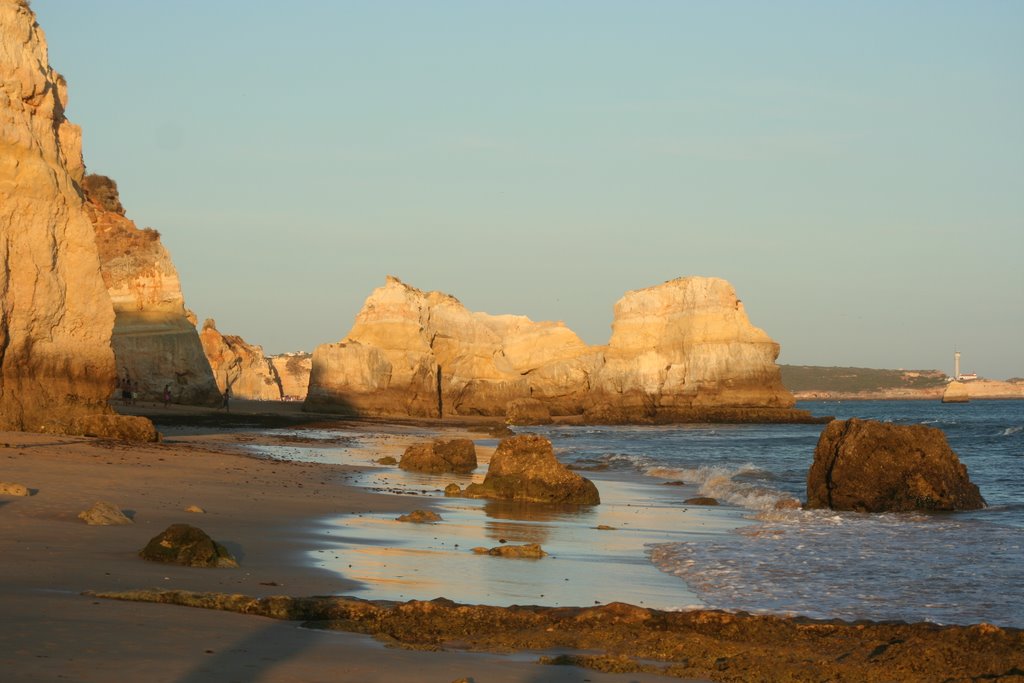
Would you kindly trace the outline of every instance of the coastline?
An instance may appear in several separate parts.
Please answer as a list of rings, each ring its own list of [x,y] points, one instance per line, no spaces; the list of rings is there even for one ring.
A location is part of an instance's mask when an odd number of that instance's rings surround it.
[[[0,565],[0,587],[6,615],[0,637],[1,664],[14,680],[39,680],[66,675],[78,680],[103,680],[136,672],[151,680],[195,681],[216,679],[225,673],[249,679],[259,670],[262,680],[452,680],[467,676],[479,681],[614,680],[665,680],[635,670],[627,677],[571,667],[537,666],[537,653],[512,656],[469,654],[450,647],[439,653],[389,649],[383,658],[380,644],[364,635],[300,631],[296,623],[208,610],[94,599],[80,594],[84,591],[111,593],[144,590],[271,596],[348,595],[360,589],[359,583],[316,567],[307,557],[318,535],[313,526],[329,518],[356,513],[393,516],[430,502],[356,487],[352,482],[366,474],[355,466],[270,460],[239,453],[239,446],[267,440],[259,431],[270,421],[291,421],[292,426],[316,424],[317,416],[293,416],[273,405],[242,406],[230,418],[207,409],[159,408],[182,418],[165,430],[164,444],[136,446],[83,438],[15,433],[0,433],[1,478],[38,490],[28,499],[0,498],[0,533],[6,561]],[[147,540],[173,522],[188,522],[203,528],[240,557],[240,570],[206,570],[145,563],[134,554]],[[97,500],[108,500],[134,513],[135,525],[122,527],[88,527],[74,516]],[[397,444],[413,433],[437,430],[437,424],[346,421],[329,418],[332,425],[379,434]],[[502,429],[491,421],[471,421],[451,426],[454,431],[475,430],[478,438]],[[869,629],[841,636],[853,652],[876,636]],[[685,673],[720,680],[743,680],[739,669]],[[544,642],[512,632],[511,639],[530,652],[543,648]],[[759,631],[740,619],[731,620],[741,643]],[[989,628],[1000,638],[1021,639],[1019,630]],[[122,649],[126,630],[132,630],[133,649],[129,657]],[[796,627],[810,620],[776,618],[777,623]],[[182,512],[190,503],[206,508],[206,515]],[[220,418],[233,424],[228,429],[216,429]],[[482,644],[481,648],[509,649],[509,645]],[[437,647],[409,640],[406,647]],[[934,626],[921,624],[920,633],[936,631]]]

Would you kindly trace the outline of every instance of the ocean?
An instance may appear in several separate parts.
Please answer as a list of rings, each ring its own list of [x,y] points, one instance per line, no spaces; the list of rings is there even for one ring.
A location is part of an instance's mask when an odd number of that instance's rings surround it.
[[[550,437],[560,460],[596,481],[603,503],[592,508],[557,508],[442,497],[445,483],[483,479],[484,464],[471,476],[413,474],[370,462],[380,445],[370,434],[325,431],[302,433],[329,444],[345,434],[350,446],[253,447],[264,457],[359,464],[370,468],[353,480],[359,486],[410,496],[410,509],[418,505],[415,497],[428,498],[445,520],[435,525],[402,524],[391,515],[350,513],[325,521],[317,549],[309,554],[313,563],[361,583],[354,596],[376,599],[429,599],[442,596],[461,602],[492,604],[582,605],[618,601],[666,609],[697,607],[824,618],[919,621],[947,624],[991,623],[1024,629],[1024,401],[977,401],[966,404],[942,404],[937,401],[800,402],[815,415],[872,419],[899,424],[925,424],[942,429],[989,506],[973,512],[876,514],[773,509],[780,498],[805,499],[806,476],[822,425],[553,426],[517,428]],[[540,542],[552,556],[536,561],[474,556],[469,548],[507,543]],[[688,505],[684,500],[697,495],[717,498],[718,507]]]
[[[806,474],[822,427],[818,425],[710,425],[673,427],[555,428],[540,430],[552,439],[565,461],[639,471],[650,477],[695,483],[700,493],[743,510],[744,523],[724,535],[710,539],[701,533],[690,539],[648,545],[647,554],[654,566],[684,581],[704,605],[714,608],[826,618],[921,621],[951,624],[986,622],[1024,628],[1024,401],[977,401],[967,404],[943,404],[937,401],[859,401],[855,402],[804,402],[799,405],[815,414],[871,419],[898,424],[925,424],[942,430],[989,506],[973,512],[868,514],[826,511],[774,510],[773,505],[782,497],[806,498]]]

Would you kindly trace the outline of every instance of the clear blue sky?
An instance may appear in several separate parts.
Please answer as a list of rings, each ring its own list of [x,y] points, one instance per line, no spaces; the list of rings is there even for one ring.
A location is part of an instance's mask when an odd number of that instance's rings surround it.
[[[998,379],[1024,374],[1024,2],[929,2],[504,2],[33,0],[49,42],[51,62],[70,82],[69,118],[83,127],[87,168],[115,178],[131,219],[159,229],[182,277],[187,304],[200,315],[276,354],[343,338],[365,297],[391,273],[420,288],[451,292],[472,309],[563,320],[591,344],[607,341],[614,302],[625,292],[688,274],[722,276],[735,286],[753,322],[782,344],[781,363],[951,369],[954,344],[963,352],[963,369]]]

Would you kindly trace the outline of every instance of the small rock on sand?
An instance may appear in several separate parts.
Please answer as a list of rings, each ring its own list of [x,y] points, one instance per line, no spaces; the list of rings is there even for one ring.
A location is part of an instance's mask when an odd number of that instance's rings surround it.
[[[617,530],[617,528],[613,526],[607,525],[602,524],[595,527],[595,529],[600,530]]]
[[[207,511],[201,507],[197,505],[190,505],[185,508],[185,512],[203,514]]]
[[[430,523],[442,521],[442,517],[438,514],[430,510],[417,509],[410,513],[404,514],[395,519],[400,522],[423,523]]]
[[[78,517],[90,525],[126,525],[134,522],[125,515],[119,507],[111,503],[103,501],[98,501],[92,507],[79,513]]]
[[[390,466],[397,465],[399,461],[392,456],[385,456],[374,461],[378,464],[383,465],[388,465]]]
[[[773,506],[773,509],[778,510],[794,510],[802,508],[800,501],[794,498],[785,497],[777,500]]]
[[[29,496],[30,494],[28,488],[21,484],[5,482],[0,482],[0,495],[21,496]]]
[[[445,487],[444,492],[445,497],[456,497],[460,496],[462,492],[461,487],[455,483],[451,483]]]
[[[153,538],[139,553],[140,557],[147,560],[196,567],[217,567],[238,568],[237,562],[223,546],[215,542],[202,529],[184,524],[174,524]]]
[[[684,500],[684,504],[696,505],[715,506],[719,505],[719,503],[716,499],[709,497],[695,497]]]

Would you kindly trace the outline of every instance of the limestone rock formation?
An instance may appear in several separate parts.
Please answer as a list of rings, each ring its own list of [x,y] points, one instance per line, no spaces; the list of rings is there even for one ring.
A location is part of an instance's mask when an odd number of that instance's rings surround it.
[[[595,421],[642,421],[646,419],[681,421],[723,407],[735,411],[735,420],[745,421],[744,410],[755,420],[762,411],[767,419],[776,411],[783,420],[795,403],[793,396],[782,386],[780,370],[775,362],[781,347],[764,332],[751,324],[731,284],[718,278],[683,277],[654,287],[628,292],[615,304],[612,335],[587,400],[587,416]],[[730,422],[727,410],[722,417]]]
[[[185,524],[173,524],[149,541],[139,554],[145,560],[195,567],[213,567],[238,568],[238,563],[222,545],[214,541],[201,529]]]
[[[966,468],[950,448],[942,430],[922,425],[897,425],[853,418],[846,421],[833,421],[826,426],[819,439],[807,480],[807,509],[826,508],[867,512],[894,512],[918,510],[970,510],[984,507],[985,503],[976,485],[970,482]]]
[[[583,342],[562,323],[536,323],[523,316],[493,316],[469,311],[454,297],[438,292],[423,292],[391,277],[367,299],[347,337],[341,343],[322,345],[315,350],[307,404],[316,408],[370,415],[436,416],[443,414],[504,416],[507,402],[536,395],[545,397],[555,412],[580,412],[587,376],[597,358]]]
[[[437,439],[431,442],[412,444],[405,451],[398,466],[405,470],[429,473],[457,473],[468,474],[477,468],[477,460],[475,446],[471,439],[455,439],[447,440]]]
[[[970,393],[967,384],[957,381],[950,381],[946,387],[942,395],[942,403],[967,403],[970,399]]]
[[[232,335],[222,335],[217,329],[214,319],[208,319],[204,322],[200,338],[203,349],[212,368],[220,393],[230,387],[231,395],[237,398],[257,400],[280,400],[282,396],[281,385],[276,372],[269,359],[265,357],[262,347],[246,343],[241,337]]]
[[[526,398],[511,400],[506,406],[506,422],[515,425],[539,425],[550,424],[552,420],[551,414],[547,406],[540,399]]]
[[[218,403],[219,392],[209,364],[204,354],[194,322],[189,321],[176,269],[156,230],[140,229],[125,216],[115,181],[100,175],[87,175],[81,183],[87,200],[85,205],[95,231],[103,279],[111,298],[115,314],[112,342],[119,375],[130,378],[142,400],[162,400],[164,388],[168,386],[174,403],[210,405]]]
[[[80,129],[66,119],[67,86],[65,80],[50,67],[44,35],[26,1],[0,0],[0,429],[64,432],[71,420],[87,421],[95,416],[111,414],[106,401],[116,384],[116,371],[110,339],[115,313],[102,279],[94,232],[83,204],[80,188],[84,173]]]
[[[280,382],[283,400],[304,400],[307,394],[312,363],[312,354],[301,352],[295,352],[269,357]]]
[[[599,493],[593,482],[569,470],[555,458],[551,442],[547,439],[538,435],[524,434],[506,438],[501,441],[491,458],[485,479],[482,484],[471,483],[460,494],[465,497],[552,503],[595,505],[600,503]]]
[[[314,353],[307,403],[309,409],[377,416],[489,415],[534,422],[545,421],[544,411],[553,416],[582,416],[593,422],[715,421],[814,421],[808,412],[793,409],[794,398],[782,385],[776,359],[780,347],[761,330],[751,325],[730,284],[716,278],[688,277],[629,293],[616,305],[612,337],[607,347],[590,347],[561,322],[534,322],[523,316],[472,313],[451,295],[419,290],[389,276],[384,286],[370,294],[345,340],[320,346]]]

